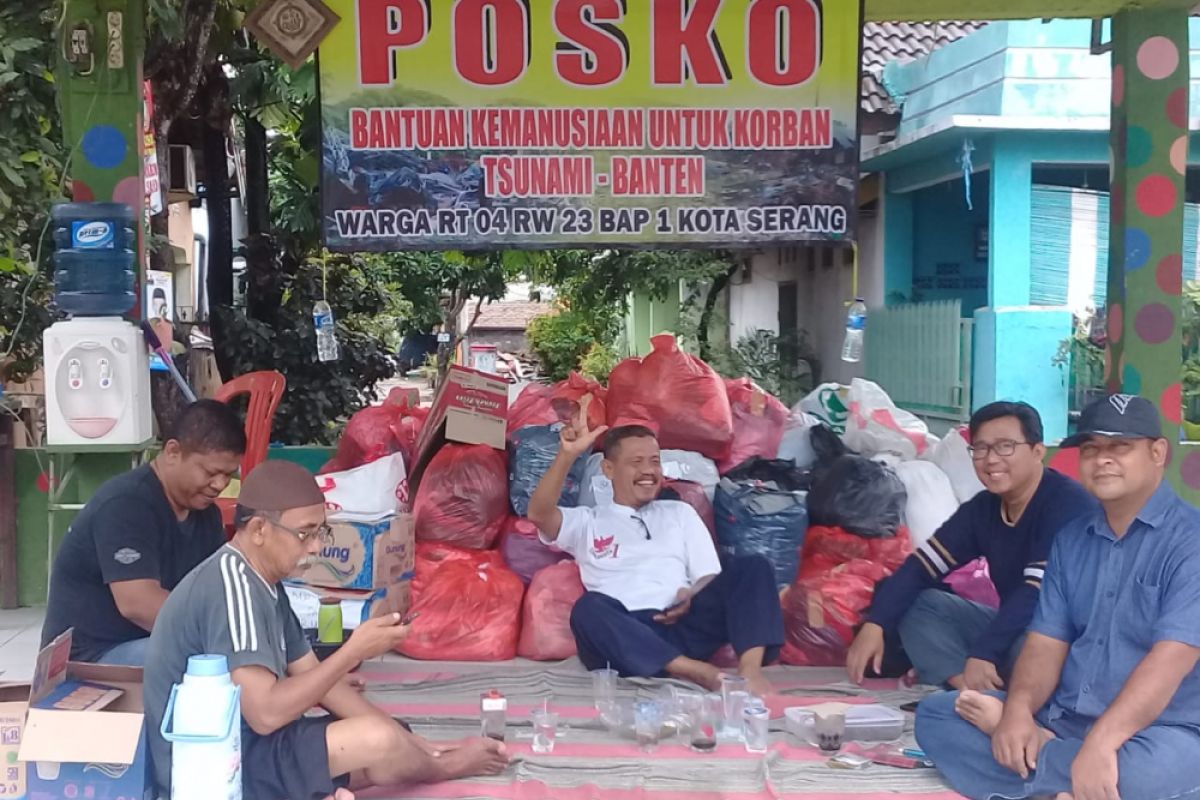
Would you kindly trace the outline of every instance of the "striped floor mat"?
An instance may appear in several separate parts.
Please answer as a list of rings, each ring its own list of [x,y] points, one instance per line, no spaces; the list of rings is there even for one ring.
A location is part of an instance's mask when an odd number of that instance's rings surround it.
[[[677,738],[663,741],[652,754],[641,751],[634,742],[604,730],[592,705],[591,680],[577,660],[551,664],[521,661],[481,664],[412,661],[396,657],[370,662],[359,672],[367,682],[367,697],[390,714],[407,720],[417,732],[433,741],[451,741],[478,734],[480,694],[494,688],[509,698],[507,743],[515,760],[503,776],[416,787],[376,788],[358,794],[365,798],[420,800],[494,798],[502,800],[768,800],[772,798],[816,798],[820,800],[876,800],[900,796],[899,800],[958,800],[933,770],[908,770],[876,765],[860,770],[833,769],[819,751],[799,744],[785,729],[784,719],[772,720],[770,750],[765,754],[749,755],[740,744],[721,744],[714,753],[696,754]],[[862,687],[846,683],[842,669],[770,668],[770,679],[791,706],[836,699],[849,702],[884,702],[898,706],[921,697],[921,691],[898,687],[896,681],[873,681]],[[558,741],[553,755],[532,754],[528,712],[546,702],[561,716]],[[668,680],[621,681],[623,696],[655,696]],[[911,718],[904,739],[911,743]]]

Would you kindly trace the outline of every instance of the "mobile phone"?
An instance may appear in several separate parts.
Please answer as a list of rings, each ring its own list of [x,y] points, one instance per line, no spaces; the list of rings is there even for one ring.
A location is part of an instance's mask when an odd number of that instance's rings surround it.
[[[420,611],[411,612],[403,617],[400,623],[403,627],[411,624],[414,620],[420,616],[421,612]]]
[[[918,707],[920,701],[913,701],[900,706],[900,710],[906,712],[910,712],[915,713]]]

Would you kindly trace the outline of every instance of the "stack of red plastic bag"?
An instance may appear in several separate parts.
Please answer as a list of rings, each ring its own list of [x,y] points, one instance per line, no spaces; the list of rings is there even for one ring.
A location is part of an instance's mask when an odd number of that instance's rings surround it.
[[[846,653],[864,613],[870,606],[877,583],[895,572],[912,551],[912,540],[907,528],[901,527],[893,537],[865,538],[835,527],[814,526],[809,528],[802,551],[800,571],[796,580],[783,597],[786,639],[781,658],[787,664],[803,666],[840,666],[845,664]]]
[[[577,564],[573,561],[564,561],[540,570],[533,578],[525,598],[521,633],[517,652],[519,656],[535,660],[562,660],[576,655],[576,644],[570,626],[570,616],[574,605],[585,592]]]
[[[520,631],[520,622],[524,585],[519,578],[504,566],[496,551],[474,551],[442,545],[418,544],[416,570],[412,588],[413,598],[411,613],[415,615],[410,635],[395,649],[407,657],[431,660],[489,661],[515,658]]]
[[[618,364],[610,375],[607,402],[607,420],[610,427],[629,424],[644,424],[656,431],[661,448],[693,451],[715,460],[728,458],[734,437],[732,416],[724,383],[720,376],[704,362],[680,349],[674,335],[664,334],[651,338],[653,351],[642,359],[628,359]]]
[[[529,520],[513,516],[506,525],[500,543],[500,550],[505,564],[528,585],[535,575],[545,568],[571,558],[566,553],[541,541],[537,528]]]
[[[336,455],[322,467],[321,473],[345,471],[398,452],[403,454],[406,467],[411,468],[417,440],[430,410],[410,403],[408,393],[394,389],[382,405],[366,407],[352,415],[339,441]]]
[[[509,434],[524,427],[569,422],[578,414],[580,399],[589,393],[592,397],[588,412],[589,427],[594,429],[605,424],[606,419],[605,400],[607,392],[599,382],[572,372],[565,381],[552,385],[531,384],[523,390],[509,410],[507,428]]]
[[[423,473],[414,502],[414,523],[417,540],[443,542],[464,547],[483,549],[492,547],[504,527],[509,514],[507,461],[505,453],[485,445],[451,444],[442,447],[431,460]]]
[[[771,460],[776,457],[789,419],[790,411],[782,402],[757,386],[748,378],[725,381],[732,415],[734,434],[730,454],[717,465],[722,475],[755,456]]]

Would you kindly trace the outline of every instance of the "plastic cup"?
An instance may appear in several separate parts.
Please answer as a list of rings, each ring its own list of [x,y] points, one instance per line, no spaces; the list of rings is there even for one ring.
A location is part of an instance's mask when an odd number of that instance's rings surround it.
[[[532,752],[539,754],[548,754],[553,752],[557,736],[558,714],[544,709],[536,709],[531,714],[531,720],[533,729]]]
[[[744,745],[747,752],[754,753],[766,753],[769,743],[769,725],[770,713],[761,700],[757,703],[752,703],[744,709]]]
[[[824,751],[831,752],[836,752],[842,747],[843,739],[845,734],[846,720],[844,713],[831,713],[825,715],[817,714],[814,721],[814,732],[819,748]]]
[[[743,714],[749,695],[747,678],[735,675],[723,675],[721,679],[721,692],[723,703],[724,734],[729,738],[738,740],[742,739]]]
[[[592,671],[593,696],[595,707],[604,722],[609,723],[615,718],[616,692],[617,680],[618,675],[615,669],[606,668]]]

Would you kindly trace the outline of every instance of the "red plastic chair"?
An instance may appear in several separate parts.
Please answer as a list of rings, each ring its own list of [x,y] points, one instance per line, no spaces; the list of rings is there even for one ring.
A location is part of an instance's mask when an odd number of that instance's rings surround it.
[[[243,375],[222,385],[213,398],[225,404],[242,395],[250,395],[246,418],[246,430],[247,446],[241,462],[240,473],[243,481],[260,463],[266,460],[273,426],[273,420],[286,388],[286,377],[277,371],[260,371]],[[225,498],[217,500],[226,528],[232,529],[236,500]]]

